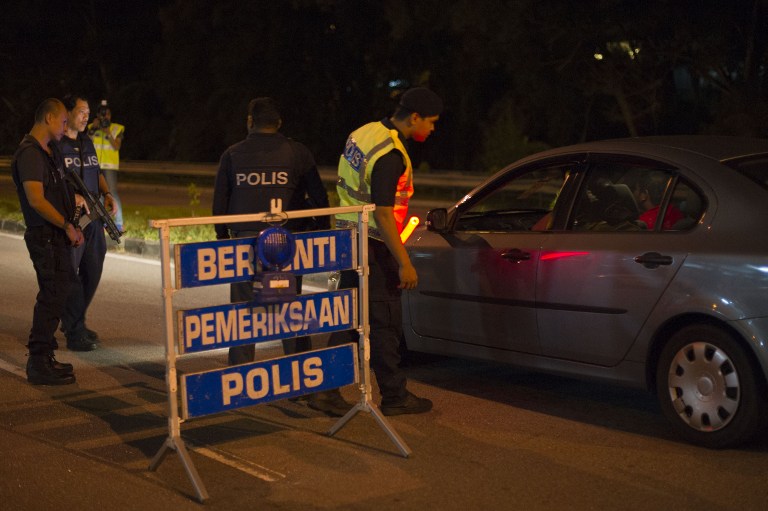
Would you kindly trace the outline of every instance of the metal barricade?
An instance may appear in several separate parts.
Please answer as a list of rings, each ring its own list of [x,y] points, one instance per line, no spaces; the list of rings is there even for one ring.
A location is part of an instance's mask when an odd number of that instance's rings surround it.
[[[351,230],[350,241],[339,231],[316,231],[300,234],[298,239],[310,243],[312,238],[328,234],[330,242],[322,242],[352,253],[333,258],[335,264],[324,264],[322,271],[338,271],[348,264],[359,274],[357,289],[329,291],[326,296],[299,295],[290,304],[291,310],[303,307],[326,310],[336,306],[342,313],[333,312],[327,322],[308,320],[294,324],[270,325],[259,323],[260,328],[242,339],[222,334],[223,330],[233,332],[230,322],[251,313],[262,318],[275,311],[255,302],[219,305],[197,310],[178,311],[174,320],[173,293],[185,287],[250,281],[255,271],[252,244],[247,238],[177,245],[174,252],[175,280],[171,270],[170,229],[176,227],[209,224],[275,221],[276,212],[254,214],[153,220],[150,225],[158,230],[161,244],[162,292],[164,306],[166,383],[168,398],[168,436],[148,467],[155,471],[171,450],[177,452],[201,502],[208,498],[208,493],[193,463],[181,434],[181,423],[196,417],[334,388],[356,382],[360,395],[359,401],[327,431],[331,437],[359,412],[369,412],[395,445],[402,456],[408,457],[411,451],[373,402],[370,369],[368,286],[368,218],[375,205],[280,212],[278,217],[285,219],[352,213],[358,213],[357,229]],[[308,334],[343,330],[356,327],[359,337],[356,351],[353,345],[309,351],[272,360],[185,375],[177,374],[177,359],[189,353],[221,349]],[[326,380],[319,372],[329,362],[340,365],[339,376]],[[227,264],[217,267],[211,261],[219,250],[228,255]],[[264,387],[269,380],[282,394],[269,396]],[[289,271],[302,272],[302,258],[299,254]],[[280,383],[281,373],[294,376],[291,384]],[[214,328],[208,322],[215,320],[227,325],[229,329]],[[304,374],[304,388],[296,382],[298,374]],[[351,318],[347,307],[351,302],[355,315]],[[257,392],[252,382],[258,378],[261,384]],[[216,268],[228,270],[218,275]],[[217,401],[211,398],[211,394],[221,398]],[[313,300],[322,300],[316,304],[309,304]],[[337,350],[329,357],[329,350]]]

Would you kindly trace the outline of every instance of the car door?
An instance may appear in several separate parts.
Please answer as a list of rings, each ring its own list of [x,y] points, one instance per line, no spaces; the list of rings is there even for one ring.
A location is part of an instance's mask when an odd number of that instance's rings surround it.
[[[590,165],[574,202],[571,216],[563,231],[553,233],[543,241],[537,280],[537,318],[542,351],[545,356],[611,367],[623,359],[654,306],[686,257],[685,232],[673,227],[673,223],[686,230],[695,227],[695,221],[686,223],[671,200],[675,194],[671,191],[686,186],[674,170],[652,162],[612,161],[604,157]],[[654,205],[649,195],[641,193],[640,187],[647,191],[649,181],[655,183]]]
[[[415,241],[409,243],[409,251],[420,278],[417,289],[409,293],[407,303],[412,329],[418,335],[462,344],[539,354],[535,305],[535,287],[540,247],[545,234],[535,229],[538,224],[546,224],[568,171],[559,165],[524,169],[511,172],[492,182],[474,195],[469,196],[454,210],[449,231],[444,233],[426,231]]]

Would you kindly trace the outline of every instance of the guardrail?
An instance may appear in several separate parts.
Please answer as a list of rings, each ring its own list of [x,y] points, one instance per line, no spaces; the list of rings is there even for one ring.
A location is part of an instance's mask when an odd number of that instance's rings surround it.
[[[207,180],[214,180],[218,164],[214,163],[203,163],[132,160],[123,160],[120,164],[120,172],[134,175],[138,178],[142,175],[158,177],[165,176],[203,178]],[[465,193],[482,182],[488,176],[472,174],[456,171],[421,173],[417,171],[414,175],[414,182],[416,187],[422,186],[445,189],[454,189]],[[335,183],[337,178],[337,168],[333,166],[319,166],[318,169],[322,179],[326,183]],[[0,156],[0,170],[10,171],[12,156]]]

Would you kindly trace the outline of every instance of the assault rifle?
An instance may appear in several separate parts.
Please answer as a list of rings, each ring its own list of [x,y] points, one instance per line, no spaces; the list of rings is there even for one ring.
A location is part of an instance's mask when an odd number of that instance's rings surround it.
[[[92,219],[101,219],[110,238],[119,244],[120,238],[123,234],[118,228],[111,216],[99,199],[94,197],[88,189],[79,174],[75,171],[66,173],[73,180],[78,192],[84,197],[90,211],[89,215],[80,215],[76,211],[76,217],[79,217],[79,224],[81,228],[85,227]]]

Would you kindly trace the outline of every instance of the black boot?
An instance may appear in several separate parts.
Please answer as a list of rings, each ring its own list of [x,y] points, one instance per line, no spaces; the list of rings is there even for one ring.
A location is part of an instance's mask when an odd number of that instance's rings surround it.
[[[75,383],[75,375],[70,372],[66,373],[61,369],[56,369],[53,364],[55,359],[50,352],[46,354],[40,354],[30,355],[27,362],[26,370],[28,382],[35,385],[63,385]],[[61,364],[65,367],[67,365]]]
[[[308,396],[308,406],[315,410],[321,411],[330,416],[337,417],[343,417],[354,405],[345,401],[338,388],[327,391],[323,391],[312,394]]]
[[[73,365],[69,363],[60,362],[56,359],[54,354],[51,354],[50,357],[51,362],[51,366],[57,371],[62,374],[74,374],[73,369]]]

